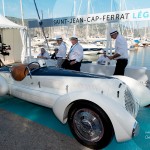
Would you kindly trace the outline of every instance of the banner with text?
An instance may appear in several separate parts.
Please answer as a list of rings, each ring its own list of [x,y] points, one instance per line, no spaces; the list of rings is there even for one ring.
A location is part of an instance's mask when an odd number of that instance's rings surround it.
[[[150,20],[150,8],[146,9],[143,9],[131,10],[115,12],[100,13],[96,14],[92,14],[80,16],[76,16],[68,17],[58,18],[46,19],[42,20],[42,26],[45,27],[62,26],[78,25],[81,24],[93,24],[113,22],[118,22],[135,21],[139,21]],[[30,28],[34,28],[39,27],[39,23],[38,20],[28,21],[28,27]]]

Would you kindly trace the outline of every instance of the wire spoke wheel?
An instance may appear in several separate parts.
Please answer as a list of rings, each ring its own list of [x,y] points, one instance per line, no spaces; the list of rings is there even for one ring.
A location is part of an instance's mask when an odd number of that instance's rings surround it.
[[[89,109],[80,109],[74,114],[74,118],[73,120],[74,128],[78,131],[76,131],[79,137],[84,140],[91,142],[96,142],[100,140],[103,136],[104,132],[104,128],[100,118],[99,117],[95,112]]]
[[[82,143],[81,144],[90,148],[98,149],[106,147],[111,141],[113,136],[114,136],[114,132],[112,124],[109,118],[105,112],[99,107],[97,105],[85,102],[86,101],[77,103],[72,106],[69,111],[68,117],[68,121],[71,131],[78,142]]]

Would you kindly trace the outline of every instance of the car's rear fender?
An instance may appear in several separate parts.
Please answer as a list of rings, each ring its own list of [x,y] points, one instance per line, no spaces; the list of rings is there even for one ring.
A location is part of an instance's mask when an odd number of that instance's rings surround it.
[[[7,82],[5,78],[0,75],[0,96],[2,96],[8,93],[9,89],[8,83]]]
[[[85,103],[90,102],[95,104],[102,108],[106,114],[107,114],[110,119],[112,123],[117,141],[123,141],[128,140],[132,138],[132,134],[134,125],[137,123],[135,119],[125,110],[125,108],[119,104],[114,100],[99,93],[89,92],[90,91],[83,92],[83,91],[81,92],[75,92],[67,94],[58,98],[53,107],[53,110],[58,119],[63,123],[66,123],[67,121],[68,113],[70,108],[75,102],[79,102],[81,100],[87,102]]]

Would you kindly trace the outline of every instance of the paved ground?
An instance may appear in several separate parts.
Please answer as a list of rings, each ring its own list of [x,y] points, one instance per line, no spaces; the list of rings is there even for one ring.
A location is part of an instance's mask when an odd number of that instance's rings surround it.
[[[4,110],[0,109],[0,150],[89,150],[88,148],[84,147],[81,145],[74,139],[65,135],[59,133],[55,131],[36,123],[12,113],[8,112]]]
[[[0,150],[88,150],[88,148],[84,147],[77,142],[73,137],[70,131],[68,124],[62,124],[55,116],[51,109],[34,104],[21,100],[11,96],[6,95],[6,96],[0,98]],[[104,150],[149,150],[150,148],[150,111],[149,107],[147,108],[141,108],[136,119],[139,123],[140,127],[140,131],[137,137],[125,142],[118,143],[114,137],[112,141]]]

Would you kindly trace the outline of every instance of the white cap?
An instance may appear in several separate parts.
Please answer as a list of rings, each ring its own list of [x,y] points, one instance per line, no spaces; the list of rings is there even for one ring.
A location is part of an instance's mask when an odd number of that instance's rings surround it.
[[[109,33],[111,34],[109,35],[112,35],[116,33],[117,33],[119,32],[115,29],[110,29]]]
[[[75,35],[74,35],[70,37],[70,40],[74,40],[74,39],[78,40],[78,37]]]
[[[62,37],[60,36],[56,36],[55,39],[58,40],[62,40]]]

